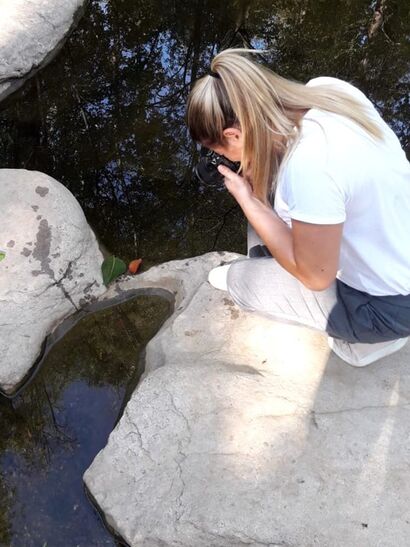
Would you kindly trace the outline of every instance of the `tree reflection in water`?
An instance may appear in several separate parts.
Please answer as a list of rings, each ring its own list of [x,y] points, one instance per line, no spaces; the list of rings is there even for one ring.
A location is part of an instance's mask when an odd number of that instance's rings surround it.
[[[376,103],[397,132],[406,147],[409,142],[409,101],[407,91],[409,80],[409,3],[384,0],[384,25],[372,31],[376,1],[341,1],[331,4],[311,0],[251,1],[243,0],[223,2],[197,0],[164,2],[152,0],[142,3],[126,0],[113,2],[93,1],[80,26],[54,62],[7,101],[1,115],[0,134],[2,166],[42,170],[62,181],[80,201],[90,222],[107,248],[126,259],[143,256],[146,266],[169,259],[196,255],[214,249],[244,250],[244,224],[241,212],[223,188],[202,186],[192,179],[191,170],[197,158],[184,124],[184,105],[193,80],[208,71],[210,57],[226,44],[266,47],[271,66],[281,74],[304,81],[319,75],[332,75],[347,79],[360,86]]]
[[[0,166],[41,170],[63,182],[79,200],[87,217],[106,249],[127,261],[142,256],[144,267],[167,260],[197,255],[215,249],[245,252],[245,223],[241,212],[224,188],[199,184],[190,174],[198,156],[184,124],[184,105],[193,80],[208,71],[211,56],[226,45],[264,47],[271,67],[284,76],[304,81],[319,75],[336,76],[353,82],[368,94],[400,137],[405,148],[409,149],[409,60],[410,3],[397,0],[341,0],[332,3],[313,0],[228,0],[222,3],[212,0],[135,1],[131,0],[92,0],[81,23],[55,61],[0,106]],[[98,447],[103,446],[120,403],[127,376],[127,360],[118,349],[109,350],[114,329],[98,323],[105,333],[91,343],[88,335],[80,343],[69,337],[61,343],[56,360],[11,406],[3,403],[0,409],[4,431],[0,446],[3,480],[0,484],[0,541],[8,544],[15,535],[24,533],[15,529],[16,510],[22,511],[17,523],[44,540],[39,530],[48,526],[60,531],[64,546],[64,526],[73,544],[80,544],[92,528],[93,516],[87,520],[85,512],[75,533],[66,522],[68,510],[61,510],[61,495],[52,512],[52,502],[46,509],[29,497],[16,509],[14,500],[21,499],[21,485],[26,481],[37,495],[51,497],[56,484],[66,489],[66,504],[72,503],[69,480],[79,485],[81,470],[90,463]],[[79,428],[85,428],[93,414],[100,416],[97,430],[87,431],[86,436],[92,438],[93,450],[78,457]],[[69,475],[57,471],[55,462],[67,459],[75,453]],[[40,492],[40,476],[55,473],[55,483]],[[133,353],[134,334],[122,347]],[[69,408],[76,426],[63,423]],[[104,413],[109,405],[114,409],[109,415]],[[19,481],[9,477],[19,473]]]
[[[142,372],[141,352],[171,311],[169,302],[161,297],[141,296],[133,300],[85,317],[54,346],[34,379],[21,394],[10,400],[0,399],[0,420],[3,426],[0,444],[0,545],[42,546],[46,542],[52,547],[72,545],[115,545],[114,541],[104,528],[84,494],[82,476],[100,449],[105,445],[126,400],[134,389]]]

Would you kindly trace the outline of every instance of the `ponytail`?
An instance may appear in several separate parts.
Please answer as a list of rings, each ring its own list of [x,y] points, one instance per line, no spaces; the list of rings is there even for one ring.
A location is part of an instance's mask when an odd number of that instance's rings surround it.
[[[250,60],[243,53],[258,53],[258,51],[246,49],[227,49],[216,55],[211,64],[212,73],[201,78],[196,83],[188,98],[186,120],[192,139],[206,146],[224,145],[223,129],[235,126],[241,129],[243,140],[241,164],[243,170],[249,170],[255,195],[265,203],[272,200],[276,187],[280,168],[292,151],[300,135],[300,127],[290,115],[291,111],[317,108],[344,116],[361,126],[372,138],[381,139],[381,131],[375,122],[371,120],[364,105],[346,93],[330,85],[321,85],[310,87],[281,77],[269,69]]]

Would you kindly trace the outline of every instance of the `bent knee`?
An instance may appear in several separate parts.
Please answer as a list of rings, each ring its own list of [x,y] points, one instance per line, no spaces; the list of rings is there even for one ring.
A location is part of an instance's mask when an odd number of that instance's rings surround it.
[[[247,310],[251,311],[255,311],[254,292],[252,285],[251,276],[249,276],[249,265],[250,259],[241,259],[231,264],[227,274],[227,286],[229,294],[237,305]]]

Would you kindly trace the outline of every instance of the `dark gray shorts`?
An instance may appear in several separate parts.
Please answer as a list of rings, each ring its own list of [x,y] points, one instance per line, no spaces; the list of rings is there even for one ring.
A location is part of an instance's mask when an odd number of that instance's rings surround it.
[[[410,336],[410,295],[375,296],[355,289],[336,279],[337,287],[337,301],[329,316],[327,332],[332,336],[341,338],[351,342],[355,341],[371,343],[386,341]]]
[[[326,332],[331,336],[351,342],[376,343],[410,336],[410,295],[375,296],[355,289],[338,280],[324,291],[312,291],[307,288],[278,264],[249,225],[248,230],[248,258],[240,259],[230,265],[227,279],[228,291],[233,300],[242,308],[263,314],[282,321],[301,324]]]

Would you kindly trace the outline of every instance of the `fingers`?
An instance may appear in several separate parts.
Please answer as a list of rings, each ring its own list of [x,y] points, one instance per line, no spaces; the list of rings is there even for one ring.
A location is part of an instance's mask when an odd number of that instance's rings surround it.
[[[217,168],[219,172],[223,175],[228,178],[233,178],[239,175],[236,174],[236,173],[227,167],[223,165],[219,165]]]

